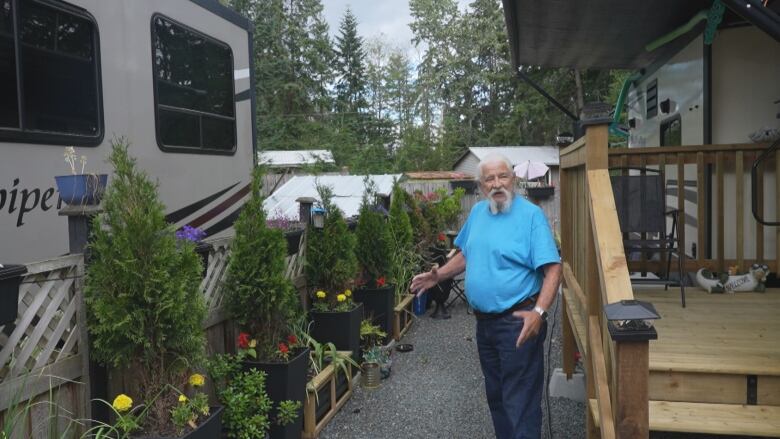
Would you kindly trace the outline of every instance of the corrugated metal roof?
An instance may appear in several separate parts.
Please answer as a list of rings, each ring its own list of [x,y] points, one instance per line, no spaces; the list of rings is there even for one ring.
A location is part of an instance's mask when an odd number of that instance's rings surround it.
[[[549,166],[559,166],[559,148],[556,146],[504,146],[502,147],[470,147],[468,151],[472,153],[480,160],[491,153],[499,153],[504,155],[515,165],[525,161],[541,162]]]
[[[327,150],[292,150],[288,151],[277,150],[273,151],[258,151],[258,162],[262,164],[266,164],[271,167],[295,167],[310,164],[314,164],[320,161],[327,163],[335,163],[332,153]]]
[[[328,186],[332,188],[334,195],[333,201],[342,211],[347,218],[357,215],[365,187],[364,182],[365,176],[357,175],[322,175],[318,176],[294,176],[264,201],[264,208],[269,217],[275,217],[280,215],[297,220],[299,219],[299,206],[296,200],[301,197],[319,198],[316,189],[317,184]],[[368,175],[374,181],[378,194],[391,194],[394,179],[400,179],[401,174],[384,174],[382,175]]]
[[[419,172],[408,172],[403,174],[410,179],[421,180],[473,180],[474,176],[468,173],[453,171],[421,171]]]

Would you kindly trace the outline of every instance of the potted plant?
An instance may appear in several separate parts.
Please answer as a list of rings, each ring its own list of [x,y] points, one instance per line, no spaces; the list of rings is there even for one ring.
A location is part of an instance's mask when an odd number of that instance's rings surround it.
[[[553,186],[544,185],[542,186],[526,186],[526,193],[529,198],[538,199],[543,199],[548,198],[554,195],[555,187]]]
[[[372,324],[370,320],[362,320],[361,325],[362,360],[361,368],[363,372],[363,386],[367,388],[374,388],[378,387],[382,378],[389,376],[390,371],[389,366],[389,356],[386,355],[386,351],[382,348],[381,343],[387,335],[378,325]]]
[[[352,351],[355,359],[359,357],[359,330],[363,312],[361,304],[355,304],[352,300],[351,286],[357,271],[357,263],[354,251],[355,245],[355,237],[349,233],[342,213],[332,201],[332,190],[325,186],[317,186],[320,199],[320,207],[325,213],[322,229],[309,226],[307,233],[307,254],[305,268],[308,284],[314,286],[315,293],[312,299],[312,308],[310,314],[312,321],[311,336],[322,342],[332,342],[340,350]]]
[[[6,265],[0,264],[0,326],[2,326],[15,321],[18,313],[18,297],[19,287],[23,277],[27,270],[26,266],[13,264]]]
[[[299,252],[301,238],[305,230],[305,228],[302,223],[287,215],[279,209],[277,209],[270,218],[267,219],[267,223],[268,227],[278,229],[282,231],[287,242],[287,254],[290,256]]]
[[[302,402],[305,397],[306,371],[308,349],[289,338],[291,331],[290,322],[295,321],[302,312],[298,295],[289,279],[285,278],[286,264],[286,243],[281,230],[268,227],[263,206],[262,185],[263,169],[259,167],[253,172],[250,197],[244,206],[234,226],[235,236],[231,246],[231,252],[224,285],[226,308],[241,330],[238,340],[239,353],[244,361],[245,369],[260,369],[268,375],[267,388],[268,395],[276,405],[285,400]],[[272,425],[270,437],[299,438],[302,427],[300,415],[297,421],[284,426]]]
[[[191,242],[177,242],[173,227],[165,221],[164,208],[158,197],[156,185],[144,173],[136,168],[135,160],[129,156],[127,143],[120,139],[115,141],[109,159],[114,169],[114,182],[106,193],[103,203],[104,212],[95,217],[90,246],[94,258],[86,270],[85,291],[92,360],[114,368],[113,373],[124,373],[130,383],[125,389],[126,396],[114,402],[116,411],[131,413],[119,418],[125,435],[188,437],[207,428],[203,424],[220,423],[216,411],[207,413],[200,396],[191,408],[199,413],[182,427],[172,415],[179,412],[181,390],[186,386],[190,373],[203,357],[205,340],[202,324],[206,316],[204,298],[199,288],[201,265]],[[143,408],[132,411],[132,398]]]
[[[268,375],[264,372],[255,368],[245,369],[240,361],[241,355],[218,354],[208,362],[209,374],[214,377],[215,391],[224,409],[223,421],[227,438],[249,439],[268,437],[269,430],[274,427],[283,428],[294,423],[300,418],[299,413],[301,406],[301,401],[282,400],[276,405],[267,393]]]
[[[105,190],[107,183],[108,174],[85,174],[86,156],[82,156],[78,159],[74,147],[66,147],[64,154],[66,163],[70,166],[71,175],[55,176],[55,181],[62,201],[69,205],[91,205],[99,203]],[[77,173],[77,161],[81,163],[80,173]]]
[[[355,234],[357,239],[355,252],[360,270],[357,282],[358,287],[354,290],[354,301],[364,304],[363,318],[368,318],[380,326],[385,333],[391,332],[393,323],[395,302],[395,287],[388,282],[388,278],[392,271],[392,255],[393,247],[391,229],[382,210],[377,203],[375,184],[367,178],[364,182],[365,188],[359,212]]]

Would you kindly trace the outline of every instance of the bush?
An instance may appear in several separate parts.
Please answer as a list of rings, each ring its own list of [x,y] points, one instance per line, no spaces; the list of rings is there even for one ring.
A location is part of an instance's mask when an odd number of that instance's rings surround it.
[[[413,276],[417,271],[421,263],[421,258],[415,251],[413,238],[414,238],[410,217],[407,211],[406,200],[409,194],[396,183],[393,188],[393,194],[391,202],[389,220],[391,238],[391,270],[390,275],[392,282],[396,284],[396,296],[397,302],[401,295],[407,292]]]
[[[375,288],[383,286],[391,271],[392,238],[389,226],[385,219],[384,214],[377,208],[377,197],[375,183],[366,177],[364,181],[365,189],[360,207],[356,232],[357,242],[355,252],[361,271],[361,281],[367,288]]]
[[[224,285],[225,299],[228,311],[241,328],[257,340],[256,353],[258,359],[278,359],[277,348],[280,341],[284,341],[289,332],[289,322],[297,318],[301,312],[300,300],[290,281],[285,277],[287,248],[286,241],[281,230],[268,227],[261,194],[263,170],[257,167],[253,174],[251,194],[234,226],[235,236],[231,248],[231,254]]]
[[[122,139],[114,140],[109,160],[114,169],[112,180],[103,200],[104,212],[95,218],[91,246],[93,256],[87,270],[85,289],[92,358],[104,365],[125,368],[138,376],[137,396],[146,404],[151,404],[145,424],[148,432],[164,432],[170,429],[169,397],[156,397],[170,384],[176,386],[185,382],[188,369],[201,360],[205,343],[204,332],[201,325],[206,316],[206,307],[199,287],[201,280],[201,260],[195,252],[193,242],[176,240],[174,228],[165,221],[164,208],[157,195],[157,189],[144,172],[137,170],[135,160],[128,155],[128,143]]]
[[[319,194],[321,207],[326,211],[326,216],[323,229],[319,230],[309,226],[307,233],[307,253],[305,270],[309,284],[327,293],[327,299],[333,307],[337,306],[336,297],[349,288],[355,277],[357,270],[357,261],[355,255],[355,237],[349,233],[348,228],[341,211],[332,201],[333,194],[331,188],[318,185],[317,189]]]

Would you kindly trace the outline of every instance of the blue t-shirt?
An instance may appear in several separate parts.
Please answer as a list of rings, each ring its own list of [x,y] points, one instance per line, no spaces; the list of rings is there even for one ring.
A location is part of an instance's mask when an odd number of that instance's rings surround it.
[[[455,240],[455,245],[461,248],[466,261],[465,282],[467,296],[472,307],[481,312],[502,312],[518,302],[538,292],[542,284],[544,274],[541,267],[547,264],[560,262],[560,257],[548,222],[543,212],[539,207],[519,196],[514,196],[510,210],[505,213],[491,214],[487,199],[477,203],[472,209],[466,222]]]

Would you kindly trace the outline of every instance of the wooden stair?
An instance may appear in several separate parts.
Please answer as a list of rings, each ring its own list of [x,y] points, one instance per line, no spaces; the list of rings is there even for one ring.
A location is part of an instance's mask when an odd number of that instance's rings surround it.
[[[649,418],[650,430],[655,431],[733,435],[744,435],[780,438],[780,406],[723,404],[658,401],[649,401]],[[589,404],[591,415],[599,427],[599,417],[596,399],[590,399]]]

